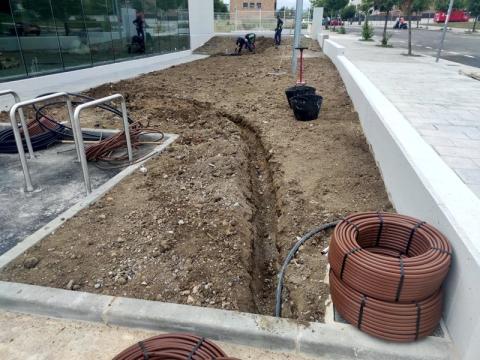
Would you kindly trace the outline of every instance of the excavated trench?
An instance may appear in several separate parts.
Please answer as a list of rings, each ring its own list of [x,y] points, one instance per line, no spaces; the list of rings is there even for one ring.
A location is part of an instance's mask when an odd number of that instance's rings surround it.
[[[273,314],[274,310],[275,290],[279,256],[276,240],[277,230],[277,222],[275,206],[276,202],[271,171],[268,162],[267,154],[257,134],[245,121],[243,117],[226,113],[221,114],[238,126],[241,132],[242,139],[247,145],[249,150],[248,154],[251,196],[249,200],[253,209],[252,223],[253,227],[252,254],[252,261],[250,273],[251,279],[250,285],[255,313],[266,314]]]

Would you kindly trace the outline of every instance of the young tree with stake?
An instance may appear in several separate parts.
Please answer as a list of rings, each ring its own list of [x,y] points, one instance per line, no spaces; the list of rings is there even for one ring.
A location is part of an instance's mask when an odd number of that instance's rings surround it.
[[[421,13],[429,8],[432,2],[431,0],[414,0],[412,4],[412,11],[415,12],[416,18],[417,16],[417,21],[416,28],[419,28],[419,23],[420,19],[419,18],[419,13],[421,16]]]
[[[476,25],[478,20],[480,16],[480,0],[468,0],[467,7],[472,17],[473,16],[474,17],[474,21],[472,29],[472,33],[476,31]]]

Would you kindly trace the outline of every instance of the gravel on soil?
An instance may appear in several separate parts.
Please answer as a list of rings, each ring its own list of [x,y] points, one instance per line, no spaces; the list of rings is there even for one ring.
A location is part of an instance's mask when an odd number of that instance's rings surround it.
[[[92,89],[86,93],[97,98],[118,92],[125,95],[130,115],[135,119],[181,136],[165,153],[147,162],[147,173],[138,172],[127,178],[95,204],[84,210],[3,270],[0,279],[82,291],[269,314],[273,315],[276,274],[282,261],[299,236],[316,226],[358,211],[377,210],[392,211],[382,180],[365,139],[356,113],[334,65],[310,42],[305,62],[305,78],[324,97],[320,118],[311,122],[295,122],[283,91],[295,82],[288,74],[291,47],[288,43],[276,49],[266,40],[262,40],[256,54],[237,56],[216,56]],[[283,316],[306,321],[322,321],[329,288],[324,282],[327,259],[320,251],[328,245],[328,233],[310,241],[302,247],[287,271],[284,292]],[[230,39],[214,39],[200,51],[219,54]],[[112,120],[102,122],[92,116],[86,118],[84,126],[113,126]]]

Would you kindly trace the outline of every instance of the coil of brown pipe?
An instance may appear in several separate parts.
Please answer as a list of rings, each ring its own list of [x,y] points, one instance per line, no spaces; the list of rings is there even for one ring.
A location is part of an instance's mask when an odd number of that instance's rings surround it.
[[[126,148],[126,138],[124,130],[95,144],[88,146],[85,151],[87,160],[90,161],[97,161],[102,160],[106,161],[117,160],[124,160],[128,158],[128,156],[124,155],[117,157],[112,157],[112,153],[116,150],[122,148]],[[163,140],[164,134],[157,128],[145,127],[139,122],[134,123],[130,124],[129,130],[132,148],[138,147],[140,142],[140,135],[148,133],[159,133],[161,136],[157,141]]]
[[[113,360],[141,360],[145,359],[154,360],[209,360],[213,359],[222,360],[239,360],[228,356],[215,344],[209,340],[192,334],[174,333],[155,336],[131,346],[114,357]]]
[[[398,214],[369,212],[350,215],[337,225],[333,233],[329,250],[329,263],[335,275],[351,288],[370,297],[381,300],[393,302],[404,302],[419,301],[427,298],[436,292],[440,287],[449,269],[451,261],[451,248],[446,238],[436,229],[430,225],[408,216]]]
[[[330,271],[330,291],[335,308],[343,317],[347,321],[361,330],[373,336],[392,341],[401,342],[407,342],[416,340],[429,335],[434,331],[440,320],[442,308],[442,292],[439,290],[429,297],[416,303],[408,303],[404,304],[400,303],[380,301],[366,296],[344,284],[335,274],[333,271]]]

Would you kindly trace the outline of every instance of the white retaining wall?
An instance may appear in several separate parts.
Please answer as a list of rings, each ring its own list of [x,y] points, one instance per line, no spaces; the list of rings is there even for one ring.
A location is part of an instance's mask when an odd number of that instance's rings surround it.
[[[344,56],[345,48],[328,39],[321,39],[324,52],[336,66],[358,113],[363,129],[382,174],[390,199],[398,212],[414,216],[427,221],[442,231],[449,238],[454,250],[452,266],[445,285],[444,320],[461,359],[476,360],[480,357],[480,201],[472,192],[423,139],[391,102],[373,85],[367,77]]]
[[[189,17],[190,37],[191,51],[201,46],[211,38],[214,34],[214,9],[213,0],[188,0]]]

